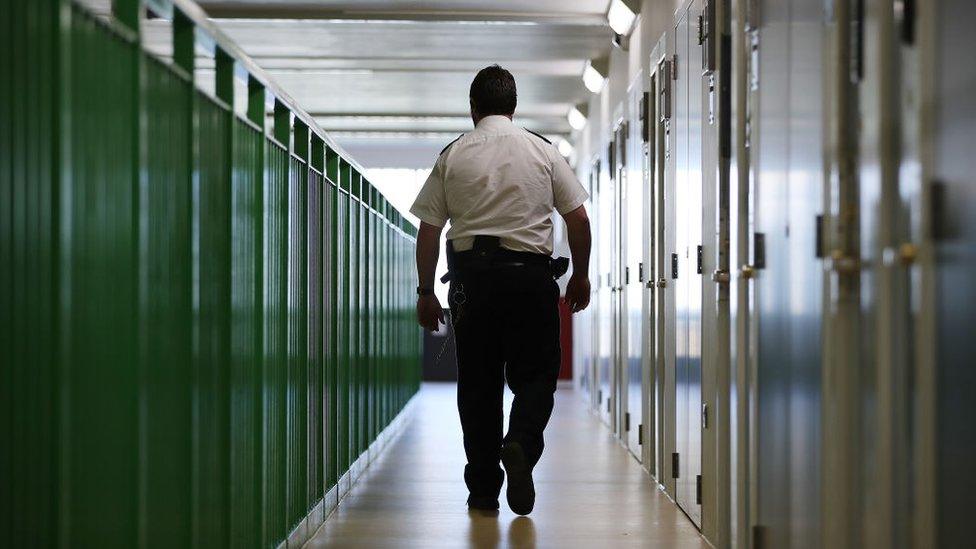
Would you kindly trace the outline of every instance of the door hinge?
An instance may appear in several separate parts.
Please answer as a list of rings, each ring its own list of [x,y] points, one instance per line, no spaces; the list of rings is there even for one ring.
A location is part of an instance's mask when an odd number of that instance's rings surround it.
[[[824,216],[822,214],[815,216],[815,258],[823,258],[825,255],[823,233]]]
[[[602,404],[603,400],[602,390],[598,390],[598,404]]]
[[[946,185],[943,181],[933,181],[930,185],[930,195],[931,225],[930,229],[932,239],[937,240],[943,240],[949,237],[950,220],[948,218],[948,212],[946,196],[947,192]]]
[[[610,398],[608,397],[606,401],[607,406],[606,406],[608,414],[611,410],[611,404],[612,398]]]
[[[638,445],[643,445],[643,432],[644,434],[643,425],[639,424],[638,429]]]
[[[644,280],[644,266],[643,262],[639,262],[638,265],[638,282],[643,284]]]
[[[915,21],[917,9],[915,0],[903,0],[902,6],[901,38],[903,43],[911,45],[915,43]]]
[[[659,65],[659,98],[658,96],[659,105],[658,110],[660,114],[659,120],[662,124],[671,118],[671,103],[672,77],[673,69],[670,60],[664,58]]]
[[[705,0],[700,18],[700,43],[703,49],[702,54],[702,66],[703,74],[709,74],[715,70],[715,35],[717,35],[715,21],[715,7],[713,2],[709,0]]]
[[[754,240],[753,253],[754,257],[753,262],[753,267],[756,269],[764,269],[766,266],[765,241],[765,237],[764,233],[758,233],[754,233]]]
[[[641,121],[642,125],[641,129],[642,133],[642,139],[644,143],[649,143],[650,139],[650,121],[649,100],[650,102],[649,92],[643,92],[641,100]]]
[[[676,54],[671,56],[671,62],[670,71],[672,80],[678,80],[678,57]]]
[[[679,457],[679,453],[675,452],[672,455],[672,462],[671,466],[672,478],[676,479],[679,478],[679,463],[680,465]]]
[[[752,525],[752,549],[765,549],[765,530],[763,526],[757,525]]]
[[[702,274],[703,270],[703,246],[698,244],[697,249],[697,274]]]
[[[702,476],[697,474],[696,481],[696,503],[700,505],[702,504]]]
[[[625,272],[624,283],[625,285],[629,284],[629,266],[625,266]]]
[[[708,429],[708,408],[707,403],[703,402],[701,408],[701,423],[702,429]]]
[[[678,254],[672,252],[671,257],[671,263],[672,279],[678,279]]]
[[[624,428],[625,432],[629,432],[630,430],[630,413],[626,411],[625,416],[625,422]]]

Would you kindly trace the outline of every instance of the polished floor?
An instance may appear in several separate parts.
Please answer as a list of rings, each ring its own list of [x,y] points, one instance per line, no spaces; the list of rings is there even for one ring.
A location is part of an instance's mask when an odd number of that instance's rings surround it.
[[[708,547],[692,524],[666,496],[656,489],[626,450],[614,442],[598,419],[589,414],[577,394],[568,388],[558,389],[554,414],[546,435],[547,449],[534,474],[538,496],[534,512],[527,517],[517,517],[507,507],[502,494],[501,511],[495,515],[469,513],[465,505],[466,491],[462,478],[464,458],[456,409],[454,384],[426,384],[414,402],[410,417],[400,434],[370,468],[308,543],[307,548],[335,547],[350,548],[499,548],[506,547],[585,548],[648,547],[693,548]]]

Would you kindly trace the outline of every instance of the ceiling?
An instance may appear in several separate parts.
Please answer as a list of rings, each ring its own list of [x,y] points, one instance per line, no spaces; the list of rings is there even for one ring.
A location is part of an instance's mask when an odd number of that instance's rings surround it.
[[[579,78],[586,60],[605,53],[611,42],[605,15],[610,0],[501,0],[377,1],[212,0],[199,2],[219,27],[277,81],[309,113],[337,139],[361,143],[429,140],[441,146],[470,127],[467,94],[471,79],[480,68],[495,62],[513,71],[519,91],[517,122],[529,129],[553,136],[566,135],[571,131],[565,116],[571,105],[587,100],[588,93]]]

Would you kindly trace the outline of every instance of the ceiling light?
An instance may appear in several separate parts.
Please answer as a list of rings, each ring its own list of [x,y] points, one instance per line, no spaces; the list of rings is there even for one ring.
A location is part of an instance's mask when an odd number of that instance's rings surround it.
[[[585,86],[591,93],[599,93],[603,89],[605,82],[605,78],[603,74],[593,66],[592,62],[588,61],[585,66],[582,78]]]
[[[584,128],[587,124],[587,119],[585,115],[576,107],[572,107],[568,114],[568,121],[572,128],[576,130],[580,130]]]
[[[558,148],[559,153],[565,157],[569,157],[574,151],[574,147],[565,139],[561,139],[558,144],[557,148]]]
[[[635,13],[621,0],[612,0],[607,15],[608,21],[611,28],[618,34],[623,35],[627,35],[630,31],[636,18]]]

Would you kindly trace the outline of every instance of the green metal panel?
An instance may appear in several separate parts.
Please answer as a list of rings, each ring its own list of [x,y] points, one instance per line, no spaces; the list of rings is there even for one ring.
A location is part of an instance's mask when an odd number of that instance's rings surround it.
[[[309,167],[307,193],[307,250],[308,266],[307,270],[308,374],[308,435],[307,492],[306,507],[310,509],[323,497],[325,447],[324,416],[325,412],[324,351],[326,341],[323,325],[324,294],[323,261],[324,255],[322,235],[323,220],[323,178],[321,172]]]
[[[62,229],[62,253],[63,331],[62,396],[63,407],[62,451],[71,461],[61,464],[62,509],[66,515],[60,536],[72,547],[131,547],[136,542],[139,495],[139,401],[138,334],[139,307],[137,255],[138,227],[135,135],[137,126],[135,94],[137,52],[131,44],[77,8],[71,12],[70,107],[70,164],[62,168],[70,174],[60,198],[65,210]]]
[[[118,2],[127,24],[97,18],[66,0],[64,13],[57,2],[10,3],[0,14],[1,43],[24,55],[0,55],[0,166],[0,350],[5,367],[0,374],[0,437],[9,442],[0,453],[0,546],[131,547],[135,546],[276,547],[365,449],[416,388],[418,331],[412,317],[412,237],[395,227],[403,221],[354,169],[320,141],[310,150],[296,123],[296,158],[280,142],[291,139],[278,122],[273,140],[255,123],[264,121],[264,87],[250,78],[248,120],[233,115],[232,59],[218,53],[218,101],[198,91],[192,80],[193,22],[176,12],[173,32],[178,69],[143,53],[137,38],[138,0]],[[274,118],[290,122],[292,114],[279,102]]]
[[[361,225],[361,204],[358,199],[359,181],[357,172],[351,168],[347,174],[350,193],[350,216],[349,220],[350,242],[349,267],[350,271],[349,302],[349,315],[348,325],[350,349],[349,372],[349,455],[350,463],[354,462],[360,454],[360,435],[359,422],[361,417],[360,408],[360,331],[361,277],[362,267],[361,256],[362,252]]]
[[[263,161],[264,133],[247,120],[234,117],[233,136],[231,228],[232,232],[231,259],[231,295],[232,309],[230,383],[231,387],[230,466],[230,547],[255,547],[260,545],[263,507],[263,330],[264,243],[263,239],[264,213]]]
[[[350,435],[350,413],[351,313],[351,263],[350,258],[352,231],[349,230],[351,215],[351,200],[348,193],[349,187],[349,172],[350,168],[346,162],[341,162],[339,168],[338,213],[336,227],[337,232],[338,274],[337,290],[338,294],[337,343],[338,354],[337,387],[338,410],[336,418],[338,474],[340,476],[347,471],[351,462]]]
[[[307,202],[308,166],[296,156],[291,156],[289,164],[289,202],[288,223],[289,233],[288,256],[288,324],[287,455],[287,524],[289,531],[308,513],[307,486],[308,436],[307,430],[308,398],[308,379],[307,356],[308,349],[307,270]]]
[[[193,294],[194,340],[193,427],[193,545],[197,547],[227,547],[229,540],[228,510],[230,453],[229,444],[231,309],[231,163],[232,113],[223,105],[218,104],[201,92],[197,92],[193,192],[193,279],[196,283]]]
[[[287,338],[288,210],[288,152],[281,144],[268,138],[265,147],[264,193],[264,313],[263,420],[264,440],[263,465],[264,545],[274,545],[284,537],[286,528],[286,494],[287,366]]]
[[[60,276],[58,180],[59,124],[53,108],[60,95],[48,82],[57,79],[59,36],[53,3],[5,2],[0,14],[0,48],[5,52],[30,52],[24,55],[0,55],[0,150],[0,403],[0,437],[3,442],[0,456],[0,521],[0,546],[52,545],[57,536],[58,481],[57,385],[61,345],[53,328],[60,320],[57,297]]]
[[[160,547],[187,546],[190,540],[191,485],[192,359],[192,250],[191,246],[192,124],[193,89],[190,82],[177,75],[167,66],[147,55],[142,64],[144,159],[139,188],[140,336],[141,449],[140,470],[140,536],[145,544]]]
[[[339,431],[339,406],[338,372],[340,359],[339,341],[340,295],[338,288],[340,278],[338,217],[340,193],[337,186],[339,174],[339,156],[330,148],[326,153],[326,177],[323,183],[324,200],[323,239],[325,249],[323,255],[327,282],[324,287],[323,296],[326,304],[325,311],[325,333],[328,339],[326,346],[327,351],[325,372],[327,407],[325,474],[325,491],[337,485],[339,473],[338,435]]]

